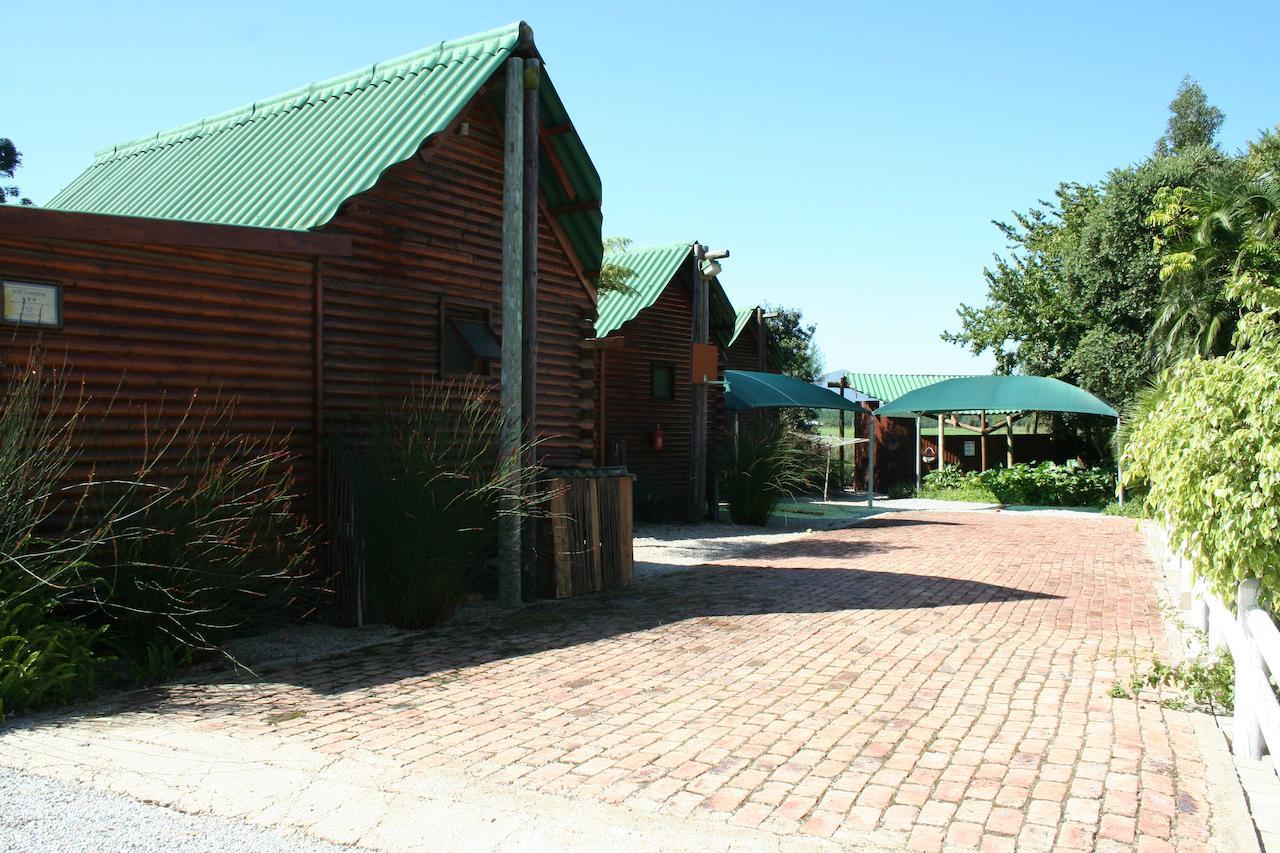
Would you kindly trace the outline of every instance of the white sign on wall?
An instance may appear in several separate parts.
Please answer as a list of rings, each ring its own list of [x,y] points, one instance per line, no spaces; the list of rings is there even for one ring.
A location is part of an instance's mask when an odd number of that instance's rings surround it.
[[[964,455],[967,457],[972,457],[976,455],[976,441],[970,440],[966,440],[964,443]]]
[[[23,325],[32,325],[46,327],[58,327],[62,326],[60,287],[55,284],[45,284],[29,282],[3,280],[0,285],[3,291],[3,318],[5,322]]]

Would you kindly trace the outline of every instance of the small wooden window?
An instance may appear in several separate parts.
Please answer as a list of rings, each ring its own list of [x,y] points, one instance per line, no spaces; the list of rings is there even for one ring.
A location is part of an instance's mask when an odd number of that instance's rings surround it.
[[[488,310],[478,308],[448,305],[442,307],[441,320],[441,373],[446,374],[474,374],[489,375],[493,364],[501,362],[501,346],[489,323]]]
[[[651,366],[651,398],[656,401],[671,401],[675,399],[675,368],[672,364],[654,363]]]

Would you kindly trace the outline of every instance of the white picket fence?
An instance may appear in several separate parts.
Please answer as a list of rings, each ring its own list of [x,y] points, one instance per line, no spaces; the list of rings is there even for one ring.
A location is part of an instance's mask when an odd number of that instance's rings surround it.
[[[1237,592],[1237,610],[1236,615],[1215,595],[1198,583],[1192,591],[1191,614],[1193,625],[1206,633],[1213,648],[1228,647],[1235,662],[1235,709],[1233,723],[1233,750],[1239,757],[1254,760],[1261,758],[1264,746],[1273,757],[1280,757],[1280,705],[1271,684],[1270,675],[1280,673],[1280,633],[1269,614],[1258,606],[1258,580],[1240,582]]]

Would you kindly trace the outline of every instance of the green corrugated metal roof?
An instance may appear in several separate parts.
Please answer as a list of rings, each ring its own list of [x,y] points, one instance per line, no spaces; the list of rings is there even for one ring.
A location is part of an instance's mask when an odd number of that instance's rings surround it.
[[[451,41],[184,126],[100,151],[88,169],[47,203],[55,209],[299,230],[314,229],[330,221],[344,201],[372,187],[386,169],[413,156],[428,137],[445,129],[516,49],[536,53],[528,26],[519,21],[494,30]],[[601,181],[575,130],[549,138],[573,186],[570,199],[549,165],[540,170],[543,191],[552,207],[572,202],[577,210],[557,216],[585,269],[595,271],[600,263],[600,211],[579,209],[601,199]],[[544,72],[540,108],[544,125],[568,124],[563,105]]]
[[[863,373],[845,372],[851,387],[883,403],[893,400],[915,389],[949,379],[957,378],[961,375]]]
[[[635,275],[627,279],[627,291],[610,291],[599,294],[597,305],[596,336],[602,338],[616,331],[629,321],[654,304],[691,254],[693,240],[606,253],[604,263],[617,264],[632,270]],[[733,335],[736,321],[734,310],[717,278],[710,282],[709,301],[711,314],[710,323],[712,338],[724,348]]]
[[[728,346],[732,346],[747,325],[753,318],[754,314],[758,310],[758,306],[754,306],[741,309],[736,312],[732,336],[730,337]]]

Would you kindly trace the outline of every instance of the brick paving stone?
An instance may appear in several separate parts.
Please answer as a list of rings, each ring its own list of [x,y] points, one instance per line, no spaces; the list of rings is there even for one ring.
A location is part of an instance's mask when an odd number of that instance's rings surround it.
[[[195,739],[204,731],[270,745],[284,743],[334,755],[371,753],[427,778],[438,769],[541,793],[589,798],[627,808],[852,842],[869,832],[889,846],[1046,850],[1129,845],[1141,850],[1194,849],[1208,838],[1205,768],[1189,723],[1181,713],[1110,696],[1109,688],[1145,661],[1169,655],[1146,545],[1127,519],[997,513],[900,513],[766,547],[717,564],[650,580],[635,589],[534,606],[489,620],[451,624],[418,637],[274,672],[255,682],[226,677],[150,690],[93,723],[74,718],[61,726],[95,726],[87,736],[110,738],[113,725],[162,727]],[[272,725],[283,710],[302,714]]]

